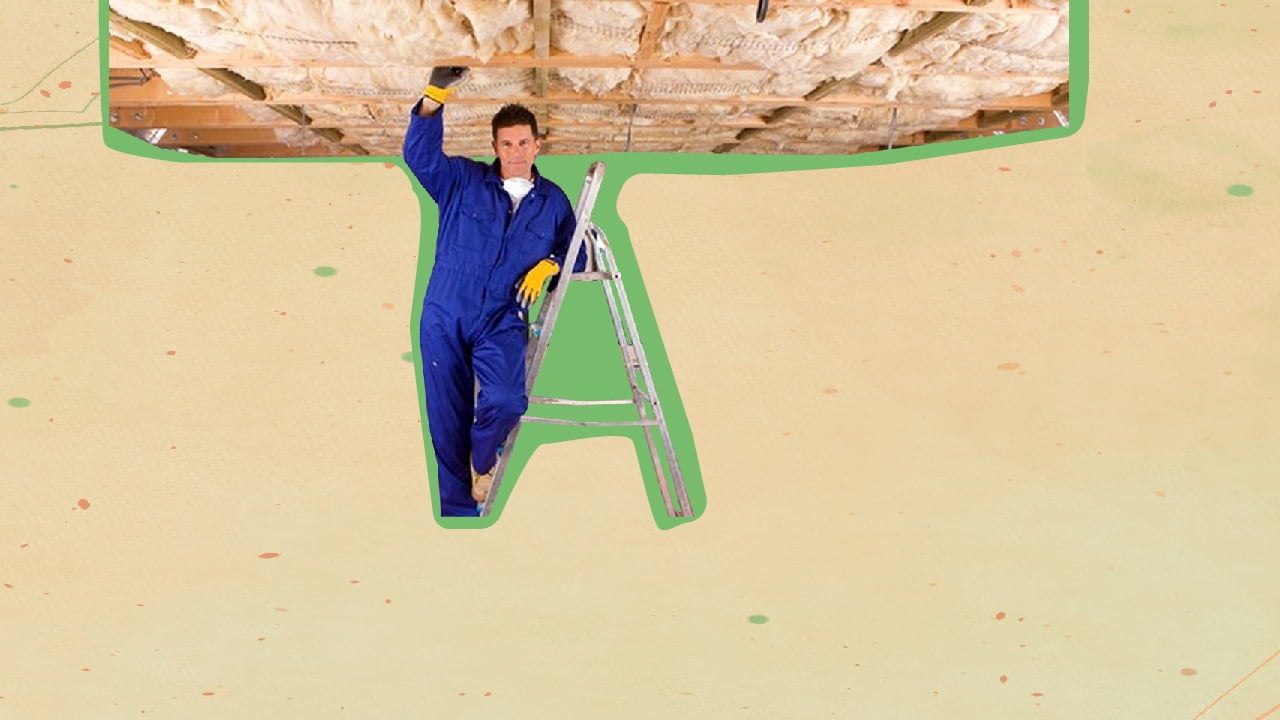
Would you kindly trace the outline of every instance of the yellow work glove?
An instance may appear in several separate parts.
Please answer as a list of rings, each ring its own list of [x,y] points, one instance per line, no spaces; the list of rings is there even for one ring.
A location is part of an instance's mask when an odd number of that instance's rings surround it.
[[[453,66],[455,67],[441,67],[433,68],[427,88],[423,92],[424,96],[440,104],[444,104],[457,85],[466,80],[469,75],[469,68]]]
[[[517,288],[517,295],[522,308],[527,308],[537,300],[547,279],[559,272],[559,265],[550,259],[543,259],[530,270],[526,274]]]

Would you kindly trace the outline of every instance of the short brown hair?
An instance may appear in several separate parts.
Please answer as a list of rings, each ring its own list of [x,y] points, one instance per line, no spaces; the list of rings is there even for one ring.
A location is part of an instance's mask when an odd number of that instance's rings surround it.
[[[492,118],[492,130],[493,138],[496,142],[498,130],[502,128],[526,125],[530,126],[533,136],[538,137],[537,118],[528,108],[518,104],[506,104]]]

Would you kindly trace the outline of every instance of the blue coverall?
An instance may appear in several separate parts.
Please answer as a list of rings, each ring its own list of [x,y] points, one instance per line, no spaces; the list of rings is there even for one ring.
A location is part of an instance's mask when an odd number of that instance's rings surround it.
[[[471,495],[471,465],[482,474],[492,469],[499,448],[529,406],[525,386],[525,358],[529,325],[515,293],[518,282],[540,261],[549,257],[563,269],[575,225],[574,210],[562,189],[532,168],[534,186],[512,213],[513,202],[503,186],[497,160],[488,165],[468,158],[446,156],[442,149],[444,107],[427,117],[420,117],[414,105],[402,151],[408,167],[439,208],[439,226],[433,266],[426,291],[420,325],[420,341],[429,429],[437,462],[442,516],[476,516],[479,510]],[[478,398],[474,397],[476,379],[481,387]]]

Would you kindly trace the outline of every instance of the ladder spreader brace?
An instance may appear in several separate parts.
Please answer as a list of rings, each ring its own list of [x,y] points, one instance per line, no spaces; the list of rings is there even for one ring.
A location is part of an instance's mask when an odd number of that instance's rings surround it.
[[[605,235],[590,219],[604,174],[605,164],[597,160],[589,166],[576,209],[576,225],[561,275],[568,273],[569,281],[598,281],[602,283],[632,394],[631,399],[579,400],[533,396],[532,391],[552,336],[553,328],[570,282],[557,282],[544,299],[537,320],[531,324],[526,359],[526,390],[531,404],[582,406],[633,404],[638,414],[638,420],[593,422],[523,416],[508,436],[498,457],[488,495],[481,508],[481,517],[489,514],[497,496],[519,432],[526,422],[587,426],[641,426],[655,467],[659,487],[668,515],[675,517],[692,517],[692,511],[671,438],[616,262]],[[589,248],[584,271],[572,272],[584,243]],[[670,493],[673,485],[676,497],[674,503]],[[664,471],[664,457],[670,472]]]

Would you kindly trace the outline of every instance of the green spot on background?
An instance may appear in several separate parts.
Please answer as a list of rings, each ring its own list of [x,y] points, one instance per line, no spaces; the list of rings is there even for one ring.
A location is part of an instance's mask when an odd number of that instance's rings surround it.
[[[329,277],[335,275],[338,271],[336,269],[328,266],[321,266],[314,269],[315,274],[322,277]]]
[[[761,615],[752,615],[748,617],[748,622],[755,624],[763,624],[768,622],[767,616]]]
[[[12,189],[17,189],[19,186],[15,184],[11,184],[8,186]]]
[[[8,405],[17,408],[21,408],[29,406],[32,402],[28,399],[19,397],[15,397],[8,400]]]
[[[1227,192],[1234,196],[1245,197],[1253,194],[1254,190],[1250,185],[1236,184],[1228,187]]]
[[[413,362],[414,357],[413,352],[409,351],[411,352],[406,352],[401,355],[401,360],[408,362]]]

